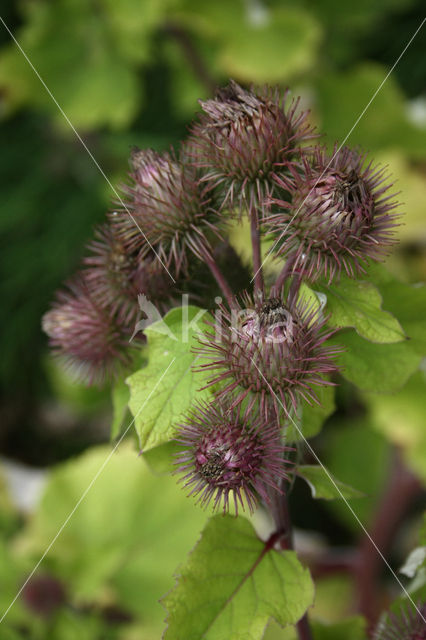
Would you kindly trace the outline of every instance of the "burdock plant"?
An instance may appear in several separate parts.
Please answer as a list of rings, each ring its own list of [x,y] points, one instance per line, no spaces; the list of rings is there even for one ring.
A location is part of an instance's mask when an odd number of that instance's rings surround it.
[[[164,601],[168,611],[166,639],[262,638],[270,617],[282,625],[293,625],[300,640],[315,638],[306,611],[314,603],[311,577],[294,552],[288,497],[297,478],[306,478],[318,498],[324,490],[317,483],[321,466],[306,465],[306,438],[321,426],[341,375],[363,387],[363,377],[376,356],[357,370],[356,348],[351,349],[350,337],[356,328],[363,355],[380,342],[382,362],[387,342],[399,342],[403,351],[407,338],[397,320],[381,309],[381,296],[375,285],[392,278],[383,271],[370,273],[370,263],[383,260],[395,242],[396,206],[386,171],[357,149],[315,146],[316,136],[297,100],[277,89],[246,90],[233,81],[201,104],[201,112],[179,151],[132,150],[129,179],[122,187],[123,201],[112,206],[107,223],[96,231],[79,275],[59,296],[42,321],[54,351],[89,382],[127,383],[130,388],[130,404],[143,455],[153,446],[190,497],[201,507],[219,513],[210,519],[177,584]],[[253,278],[236,289],[236,273],[245,273],[241,265],[225,272],[218,257],[229,251],[228,227],[249,224],[253,259]],[[410,614],[401,621],[391,618],[376,638],[423,639],[417,618]],[[177,293],[184,290],[196,301],[213,291],[207,319],[195,306],[176,308]],[[144,349],[144,367],[134,372],[133,349]],[[246,519],[255,512],[261,515],[258,534]],[[279,267],[264,277],[264,263],[272,258]],[[344,497],[339,485],[329,476],[333,497]],[[135,326],[146,330],[129,342]],[[417,613],[423,622],[425,608],[420,601]],[[311,463],[318,457],[308,442]],[[378,371],[377,389],[385,372]]]

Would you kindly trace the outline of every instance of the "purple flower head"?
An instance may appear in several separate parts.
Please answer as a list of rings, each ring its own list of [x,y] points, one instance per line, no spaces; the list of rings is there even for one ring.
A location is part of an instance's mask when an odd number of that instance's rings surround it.
[[[398,206],[388,193],[389,186],[385,169],[366,162],[366,156],[345,147],[329,156],[324,149],[316,148],[312,156],[304,156],[303,171],[292,171],[292,176],[278,175],[274,178],[278,186],[291,194],[291,201],[274,198],[270,199],[273,211],[266,219],[266,229],[277,238],[275,250],[278,256],[293,256],[294,264],[293,269],[303,273],[306,278],[313,280],[322,275],[330,281],[343,270],[352,278],[363,272],[369,259],[380,260],[386,256],[389,249],[395,242],[392,236],[397,215],[392,211]]]
[[[223,511],[228,512],[230,504],[230,494],[232,492],[236,514],[240,506],[244,509],[246,503],[251,513],[254,509],[259,496],[266,503],[270,501],[268,489],[280,490],[280,480],[286,478],[284,452],[290,450],[281,444],[279,429],[275,423],[267,424],[257,415],[248,417],[247,413],[243,416],[239,409],[231,408],[227,401],[199,404],[189,414],[185,423],[180,426],[176,439],[183,449],[177,456],[177,473],[183,474],[181,481],[184,487],[190,489],[189,495],[198,495],[198,500],[204,507],[213,499],[213,505],[216,510],[223,499]]]
[[[172,285],[172,281],[161,263],[151,253],[142,258],[138,252],[127,250],[122,239],[116,228],[106,224],[97,229],[94,241],[89,245],[90,255],[83,260],[88,267],[85,271],[85,278],[96,300],[113,315],[117,315],[118,319],[128,326],[135,322],[140,312],[138,304],[138,294],[145,294],[148,299],[153,301],[161,308],[165,308],[166,301],[170,301]]]
[[[67,289],[58,292],[56,301],[42,319],[42,327],[49,337],[51,346],[55,354],[63,359],[72,372],[83,381],[100,384],[115,377],[121,370],[129,365],[131,361],[129,350],[129,331],[106,309],[102,307],[93,294],[83,272],[67,284]]]
[[[410,606],[408,611],[403,606],[398,614],[392,612],[388,612],[382,621],[380,621],[374,635],[373,640],[426,640],[426,603],[417,603],[417,610]]]
[[[262,415],[268,417],[272,406],[276,414],[280,414],[280,403],[287,416],[292,409],[296,409],[299,398],[319,403],[314,386],[331,384],[326,377],[337,368],[333,360],[339,349],[322,344],[331,334],[324,330],[325,320],[314,311],[301,304],[286,305],[280,296],[255,303],[246,297],[246,308],[234,309],[230,314],[224,307],[216,326],[216,334],[202,340],[198,351],[207,361],[200,366],[200,370],[209,370],[215,373],[206,386],[219,385],[221,389],[217,393],[219,398],[234,394],[234,404],[240,404],[247,396],[251,407],[258,400]]]
[[[29,610],[37,615],[48,618],[58,611],[58,609],[66,604],[66,593],[63,583],[53,576],[46,574],[32,576],[29,581],[25,584],[21,594],[21,599]]]
[[[210,205],[210,199],[205,186],[200,185],[195,168],[178,160],[173,153],[160,154],[151,150],[139,150],[133,152],[131,163],[130,184],[122,187],[126,197],[127,211],[116,211],[111,214],[111,219],[127,250],[133,251],[138,250],[144,256],[152,251],[152,246],[162,261],[169,267],[173,266],[176,276],[187,267],[189,251],[202,260],[206,253],[212,254],[208,238],[212,233],[219,234],[216,227],[217,215]]]
[[[199,123],[194,125],[192,133],[193,147],[193,163],[205,173],[203,179],[211,189],[217,189],[222,195],[222,207],[226,206],[231,209],[236,206],[263,207],[265,199],[271,196],[274,190],[272,175],[277,166],[285,166],[293,160],[300,143],[313,137],[312,130],[305,122],[307,113],[297,113],[298,100],[291,102],[290,107],[286,107],[288,92],[281,96],[278,90],[264,88],[260,93],[245,90],[232,80],[229,85],[217,91],[215,98],[200,103],[203,111]]]

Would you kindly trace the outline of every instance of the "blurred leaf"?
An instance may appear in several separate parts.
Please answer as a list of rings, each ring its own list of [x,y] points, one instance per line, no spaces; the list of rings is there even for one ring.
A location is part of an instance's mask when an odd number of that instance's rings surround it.
[[[383,298],[383,306],[397,316],[409,339],[409,347],[418,354],[424,356],[426,355],[426,285],[422,284],[414,285],[410,285],[402,283],[393,278],[385,283],[379,284],[379,288]]]
[[[154,473],[160,475],[171,473],[175,470],[174,461],[174,454],[181,450],[178,444],[175,441],[171,441],[151,449],[143,454],[143,458],[150,469]]]
[[[38,559],[71,513],[71,517],[50,551],[45,563],[50,572],[64,580],[73,598],[84,601],[98,599],[104,591],[113,589],[123,607],[148,623],[160,623],[165,614],[157,600],[172,586],[172,571],[195,542],[199,530],[206,517],[203,511],[193,505],[170,477],[153,477],[133,450],[123,447],[106,461],[111,451],[110,447],[98,447],[53,471],[40,506],[17,545],[21,557]],[[170,544],[170,531],[173,531],[173,544]],[[72,513],[78,502],[78,508]]]
[[[134,115],[140,101],[140,89],[134,72],[111,45],[110,25],[106,13],[100,20],[91,3],[61,1],[53,4],[44,2],[26,4],[27,20],[17,37],[24,51],[52,94],[76,128],[89,128],[107,124],[118,128],[126,125]],[[12,106],[28,103],[48,109],[61,127],[68,130],[69,126],[49,94],[17,46],[13,42],[0,52],[0,83],[5,88],[7,100]]]
[[[331,500],[344,498],[348,499],[353,498],[358,498],[363,496],[362,492],[336,479],[330,474],[333,479],[335,484],[330,479],[321,466],[311,465],[299,465],[296,472],[298,476],[305,480],[309,486],[311,490],[313,498]]]
[[[299,562],[295,553],[290,551],[279,553],[266,547],[264,542],[258,539],[250,523],[244,517],[217,516],[209,520],[197,545],[182,568],[176,585],[163,601],[169,613],[167,620],[168,626],[165,636],[167,640],[183,637],[187,640],[197,640],[202,636],[205,640],[222,639],[239,636],[252,640],[261,639],[270,617],[274,617],[281,625],[294,624],[313,602],[313,586],[309,573]]]
[[[388,148],[400,148],[411,154],[422,157],[426,143],[426,132],[410,122],[406,113],[404,96],[391,74],[363,115],[364,110],[388,74],[388,69],[376,64],[368,63],[343,73],[323,73],[319,76],[318,87],[318,106],[322,120],[322,129],[326,134],[328,143],[332,144],[336,141],[343,141],[355,123],[357,123],[347,142],[351,147],[358,144],[367,151],[382,150]],[[361,115],[360,121],[356,122]]]
[[[300,9],[287,7],[278,7],[269,11],[265,8],[257,13],[253,12],[241,17],[238,27],[227,33],[220,59],[224,73],[245,82],[278,82],[305,72],[315,64],[321,33],[320,27],[311,14]]]
[[[326,623],[315,620],[311,620],[311,628],[313,636],[313,640],[366,640],[366,625],[364,620],[360,617],[353,617],[343,621],[332,623]],[[298,640],[298,634],[295,628],[280,629],[273,621],[265,632],[264,640]]]
[[[76,416],[85,416],[92,415],[105,409],[108,402],[109,390],[105,388],[100,389],[94,386],[89,387],[82,383],[77,382],[74,376],[63,365],[57,358],[50,355],[45,358],[43,363],[51,388],[59,402],[64,405]]]
[[[403,454],[406,462],[420,478],[426,481],[426,405],[425,401],[426,393],[426,380],[424,371],[420,371],[411,377],[407,384],[399,393],[385,397],[373,395],[365,395],[371,412],[372,420],[375,427],[394,443],[402,447]]]
[[[97,640],[101,637],[105,637],[105,629],[100,618],[96,615],[77,615],[73,612],[64,608],[60,612],[55,618],[50,630],[50,634],[47,636],[47,640],[82,640]]]
[[[350,486],[354,486],[365,495],[361,498],[355,498],[351,500],[351,506],[364,525],[368,524],[388,475],[390,459],[390,447],[386,439],[363,421],[348,421],[337,425],[335,430],[327,433],[322,460],[331,473]],[[352,530],[359,533],[360,528],[354,517],[346,505],[341,501],[329,501],[326,505]]]
[[[170,80],[171,88],[171,95],[173,102],[173,108],[177,115],[187,120],[192,119],[195,113],[199,108],[198,100],[204,100],[210,97],[205,85],[201,81],[185,57],[182,48],[176,40],[170,39],[164,42],[164,50],[166,54],[168,63],[172,69]],[[194,45],[204,64],[207,64],[205,52],[206,46],[203,46],[197,41]],[[206,65],[210,70],[210,64]]]
[[[362,617],[358,616],[333,624],[327,624],[316,621],[314,624],[314,640],[366,640],[367,638],[366,622]]]
[[[328,321],[329,325],[336,328],[353,327],[360,336],[374,343],[393,343],[402,341],[406,337],[397,319],[388,312],[382,310],[382,298],[376,287],[370,282],[355,280],[343,276],[338,283],[332,286],[324,285],[315,285],[327,296],[326,313],[330,314]]]
[[[101,0],[99,5],[103,5],[104,12],[101,16],[107,24],[116,45],[118,52],[131,62],[148,62],[150,55],[150,37],[155,29],[160,26],[162,22],[166,17],[170,6],[174,4],[173,0],[137,0],[121,0],[117,2],[113,0]]]
[[[408,158],[402,152],[393,149],[376,154],[375,158],[379,163],[387,166],[391,179],[396,184],[392,191],[400,192],[397,199],[402,202],[398,210],[401,214],[400,225],[396,230],[397,237],[403,242],[422,242],[426,241],[426,229],[424,217],[424,203],[426,200],[426,183],[424,174],[421,167],[417,167],[411,163]]]
[[[169,441],[173,436],[177,422],[184,412],[189,409],[195,399],[210,398],[210,391],[196,392],[202,385],[206,375],[194,372],[192,368],[198,358],[192,351],[197,344],[197,336],[201,330],[208,328],[203,324],[206,317],[206,312],[192,306],[173,309],[161,320],[144,329],[148,339],[148,365],[130,376],[126,381],[130,388],[130,397],[129,406],[135,419],[135,427],[139,437],[141,449],[144,451]],[[191,327],[191,323],[198,317],[199,326]],[[187,321],[184,314],[188,312]]]
[[[128,415],[128,405],[130,397],[130,391],[124,380],[120,380],[115,383],[112,391],[113,419],[111,429],[111,440],[113,440],[120,435],[126,415]]]
[[[341,332],[332,339],[333,343],[343,346],[345,350],[339,357],[339,363],[342,368],[341,372],[344,377],[362,390],[378,393],[393,393],[401,388],[418,368],[421,358],[412,348],[409,341],[391,344],[375,344],[361,338],[353,331]]]

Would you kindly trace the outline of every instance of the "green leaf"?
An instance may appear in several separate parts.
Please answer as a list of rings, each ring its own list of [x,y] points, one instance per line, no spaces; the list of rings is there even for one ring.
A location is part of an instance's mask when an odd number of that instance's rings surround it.
[[[148,624],[157,624],[157,633],[153,636],[159,638],[164,612],[158,601],[173,585],[172,571],[195,543],[200,530],[206,521],[206,514],[189,500],[173,478],[153,476],[133,448],[125,444],[111,455],[111,446],[97,447],[53,470],[40,505],[20,539],[18,548],[20,555],[31,561],[29,571],[40,557],[70,514],[72,515],[45,560],[45,569],[64,581],[74,599],[86,602],[113,590],[120,606]],[[17,579],[6,592],[0,579],[1,604],[10,602],[16,593],[19,577],[25,574],[15,560]]]
[[[334,624],[329,624],[316,621],[313,624],[314,640],[367,640],[366,622],[360,615]]]
[[[124,380],[119,380],[114,386],[112,392],[113,415],[113,419],[111,427],[111,438],[112,440],[120,435],[125,418],[128,413],[128,405],[130,394],[129,387],[125,384]]]
[[[264,542],[258,539],[250,523],[244,517],[216,516],[210,520],[203,531],[201,539],[182,568],[176,585],[163,601],[169,613],[167,620],[168,626],[164,640],[200,640],[229,640],[229,638],[255,640],[261,639],[268,621],[272,616],[280,625],[295,624],[313,602],[313,586],[308,570],[303,568],[294,552],[289,551],[282,553],[267,548]]]
[[[322,461],[331,473],[349,486],[356,486],[366,497],[351,499],[351,506],[365,526],[369,523],[373,514],[377,508],[378,501],[388,477],[391,460],[391,448],[387,440],[362,418],[360,421],[339,419],[339,428],[324,433],[323,454]],[[359,525],[345,503],[340,500],[334,500],[326,503],[328,507],[352,530],[359,534]]]
[[[395,78],[390,75],[378,93],[377,89],[389,73],[387,68],[374,63],[365,63],[355,68],[341,72],[321,73],[319,77],[317,98],[318,108],[321,115],[321,128],[327,135],[327,139],[331,145],[337,140],[342,140],[352,131],[348,142],[351,146],[359,145],[370,151],[400,148],[418,156],[423,156],[426,139],[426,131],[411,123],[408,118],[405,97]],[[374,100],[357,123],[355,128],[350,131],[355,120],[365,109],[374,94]]]
[[[339,357],[339,363],[342,368],[342,375],[362,390],[380,393],[393,393],[403,387],[409,378],[418,368],[422,357],[412,349],[409,341],[391,344],[377,344],[367,341],[360,337],[353,331],[340,332],[331,342],[342,346],[345,350]]]
[[[336,623],[326,623],[315,620],[311,620],[311,628],[313,636],[313,640],[367,640],[366,629],[366,621],[360,616],[355,616]],[[272,622],[264,636],[264,640],[298,640],[299,637],[296,628],[287,628],[283,631],[276,625]]]
[[[204,320],[208,317],[205,311],[192,306],[173,309],[161,320],[144,329],[148,339],[148,365],[131,375],[126,381],[130,388],[130,396],[129,407],[135,419],[135,427],[139,437],[141,450],[145,451],[169,441],[174,437],[176,423],[191,406],[195,398],[202,400],[210,397],[210,390],[197,391],[205,383],[206,375],[192,371],[193,364],[199,364],[200,360],[192,351],[198,343],[196,337],[203,330],[207,330]]]
[[[365,398],[371,411],[373,425],[392,442],[401,448],[406,464],[426,482],[426,405],[425,401],[426,393],[426,380],[424,371],[420,371],[411,377],[407,384],[399,393],[389,396],[383,397],[376,395],[366,394]]]
[[[369,282],[351,279],[343,276],[338,284],[331,286],[320,286],[320,290],[327,295],[326,312],[330,314],[328,324],[335,328],[353,327],[361,337],[375,343],[393,343],[403,341],[406,337],[397,319],[388,312],[381,309],[382,301],[381,295],[375,285]]]
[[[48,7],[44,1],[27,6],[27,19],[20,31],[18,38],[24,50],[63,110],[76,128],[88,128],[106,125],[121,127],[127,125],[136,112],[140,102],[141,87],[135,70],[129,66],[114,46],[114,22],[99,20],[94,8],[89,3],[73,2],[58,2]],[[47,109],[63,129],[69,131],[70,127],[47,91],[17,46],[13,43],[0,52],[0,83],[7,88],[7,97],[10,109],[21,104],[28,103]],[[143,41],[139,38],[139,48],[143,49]]]
[[[363,497],[363,493],[335,478],[330,474],[335,484],[330,479],[322,467],[315,465],[299,465],[296,472],[298,476],[304,479],[310,487],[313,497],[318,499],[320,498],[328,500],[346,498],[346,499]]]
[[[322,309],[326,302],[326,296],[321,293],[322,292],[313,291],[306,283],[302,283],[300,287],[298,297],[298,301],[303,305],[318,312]]]
[[[262,17],[258,19],[249,15],[243,16],[238,27],[229,32],[225,41],[220,59],[222,69],[230,76],[248,82],[278,82],[303,72],[312,67],[315,63],[321,32],[319,25],[311,14],[300,9],[284,7],[269,10],[265,8]]]
[[[426,287],[424,284],[414,285],[405,284],[392,278],[389,282],[380,284],[379,288],[383,298],[383,306],[388,309],[397,316],[410,341],[410,348],[422,356],[426,356]]]
[[[148,466],[152,472],[158,475],[163,475],[171,472],[176,468],[173,464],[174,460],[174,454],[181,450],[179,446],[176,442],[171,441],[151,449],[144,453],[142,456]]]
[[[300,405],[300,418],[295,418],[300,430],[305,438],[311,438],[319,433],[325,421],[335,410],[335,387],[325,385],[315,389],[317,395],[320,401],[320,405],[311,405],[306,401],[302,401]],[[289,442],[296,442],[303,439],[299,432],[294,426],[290,420],[286,432],[286,440]]]

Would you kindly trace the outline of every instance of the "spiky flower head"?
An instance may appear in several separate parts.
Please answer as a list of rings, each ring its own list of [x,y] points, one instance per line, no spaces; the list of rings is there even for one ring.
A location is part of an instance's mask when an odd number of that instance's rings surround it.
[[[288,90],[282,96],[278,89],[263,88],[259,93],[247,91],[231,80],[228,86],[218,90],[214,99],[200,102],[203,112],[198,123],[194,125],[192,133],[193,163],[204,171],[203,181],[211,188],[221,192],[222,207],[263,207],[264,200],[274,192],[273,171],[279,166],[286,166],[294,160],[300,144],[313,137],[311,127],[306,124],[306,112],[298,112],[298,100],[292,101],[287,108]]]
[[[68,283],[67,288],[58,292],[56,300],[49,311],[43,316],[42,327],[49,337],[51,346],[55,354],[60,357],[75,376],[86,382],[100,384],[112,379],[124,368],[132,362],[129,350],[129,330],[125,327],[106,309],[97,301],[84,275],[80,274]]]
[[[273,210],[266,220],[266,228],[275,238],[275,252],[280,256],[293,257],[293,269],[300,272],[307,278],[313,280],[322,275],[330,281],[343,270],[352,278],[364,272],[369,259],[382,260],[395,241],[392,236],[396,215],[392,212],[398,205],[392,200],[394,196],[387,194],[389,186],[385,168],[376,166],[366,160],[366,156],[345,147],[339,150],[335,149],[330,157],[323,148],[316,148],[312,156],[304,156],[303,170],[292,171],[292,176],[277,175],[275,179],[278,186],[291,194],[290,201],[274,197],[270,200]]]
[[[130,184],[123,186],[127,209],[111,213],[112,223],[117,229],[127,250],[139,250],[143,256],[154,251],[167,268],[172,267],[176,276],[188,265],[188,251],[203,261],[206,254],[211,255],[209,237],[213,233],[217,234],[217,215],[210,205],[210,197],[205,186],[200,185],[195,168],[189,164],[179,161],[174,153],[158,153],[152,150],[134,150],[131,157]]]
[[[176,439],[183,450],[177,454],[177,473],[183,474],[182,481],[184,488],[190,489],[189,495],[198,495],[198,501],[205,507],[212,501],[215,510],[223,500],[223,511],[228,512],[230,505],[230,495],[233,499],[236,513],[241,506],[244,510],[246,504],[252,513],[259,497],[267,503],[270,501],[268,489],[273,489],[280,492],[280,480],[286,477],[286,465],[288,461],[284,459],[284,453],[289,450],[281,444],[279,429],[275,423],[267,424],[257,415],[243,415],[239,408],[231,408],[229,402],[199,403],[189,414],[185,422],[180,426]]]
[[[272,407],[278,416],[281,407],[287,415],[297,408],[298,399],[302,398],[311,403],[319,403],[314,387],[320,385],[329,385],[328,375],[337,369],[333,359],[339,349],[322,344],[331,334],[324,330],[325,319],[320,317],[316,311],[300,303],[286,304],[281,296],[254,303],[247,295],[244,306],[229,313],[224,307],[221,314],[216,314],[216,332],[200,340],[201,346],[196,350],[207,360],[200,366],[200,370],[214,371],[214,375],[209,381],[207,386],[214,385],[219,398],[234,394],[234,404],[239,404],[248,398],[249,408],[258,402],[262,415],[268,417]]]
[[[171,298],[173,283],[160,261],[151,252],[142,257],[140,251],[131,251],[125,247],[122,237],[112,225],[104,224],[96,230],[94,239],[89,246],[90,253],[83,261],[88,267],[85,271],[85,278],[94,297],[101,305],[126,325],[134,323],[140,312],[138,301],[138,295],[143,294],[161,309],[166,307]]]
[[[426,640],[426,604],[417,603],[416,609],[410,606],[408,610],[402,606],[399,613],[389,612],[385,615],[384,619],[380,621],[374,635],[373,640]]]

